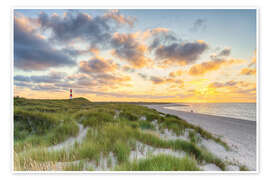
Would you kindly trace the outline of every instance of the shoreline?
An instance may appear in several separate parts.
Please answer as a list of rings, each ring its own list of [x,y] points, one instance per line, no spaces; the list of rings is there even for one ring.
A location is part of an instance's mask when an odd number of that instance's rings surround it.
[[[256,125],[256,121],[247,119],[243,119],[234,117],[230,117],[219,115],[207,114],[196,112],[192,112],[180,110],[178,110],[167,108],[168,107],[172,107],[170,106],[164,106],[160,107],[166,109],[179,112],[183,113],[192,114],[196,114],[204,116],[211,116],[223,118],[223,120],[230,120],[242,122],[245,121],[252,122],[249,124],[253,124]],[[162,105],[153,105],[156,106],[160,106]],[[147,105],[145,106],[149,107],[151,106]],[[175,106],[177,106],[176,104]]]
[[[168,109],[163,105],[150,105],[143,105],[156,110],[163,113],[175,115],[187,121],[188,122],[198,126],[216,135],[221,137],[232,149],[233,153],[227,153],[227,155],[241,163],[245,164],[250,170],[256,170],[256,121],[252,121],[240,119],[225,117],[221,116],[209,115],[191,112],[187,112]],[[222,156],[225,154],[218,154],[222,152],[214,152],[217,154]]]

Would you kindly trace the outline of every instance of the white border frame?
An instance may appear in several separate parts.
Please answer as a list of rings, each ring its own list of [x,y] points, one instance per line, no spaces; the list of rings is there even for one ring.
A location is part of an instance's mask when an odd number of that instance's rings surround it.
[[[160,175],[177,174],[181,175],[188,174],[192,174],[196,175],[201,174],[238,174],[242,175],[251,174],[260,174],[260,155],[259,151],[260,141],[260,105],[260,95],[261,91],[260,86],[260,47],[260,20],[259,22],[260,11],[257,6],[202,6],[198,7],[194,6],[185,6],[181,7],[177,6],[173,7],[173,6],[119,6],[88,6],[84,7],[78,6],[12,6],[11,9],[11,26],[10,36],[11,42],[11,47],[10,52],[12,61],[11,62],[11,72],[10,76],[11,84],[11,92],[10,96],[11,102],[11,129],[11,155],[11,173],[15,175],[26,174],[65,174],[113,174],[139,174]],[[14,56],[14,11],[21,9],[47,9],[87,9],[91,10],[100,9],[108,10],[106,9],[132,9],[136,10],[147,9],[172,9],[179,10],[184,9],[197,10],[210,9],[214,10],[233,9],[252,9],[256,10],[256,170],[254,171],[15,171],[14,168],[14,121],[13,117],[14,113]]]

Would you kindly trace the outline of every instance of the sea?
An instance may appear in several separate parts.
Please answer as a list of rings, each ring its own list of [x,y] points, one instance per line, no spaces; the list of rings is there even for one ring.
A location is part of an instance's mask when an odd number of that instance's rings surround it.
[[[182,103],[180,104],[174,104],[170,106],[165,107],[165,108],[175,110],[181,111],[198,113],[212,115],[228,117],[252,121],[256,121],[256,103]]]

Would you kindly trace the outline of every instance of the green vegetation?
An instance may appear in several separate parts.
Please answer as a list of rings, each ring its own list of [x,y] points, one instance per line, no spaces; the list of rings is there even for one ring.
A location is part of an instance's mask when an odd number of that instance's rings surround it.
[[[116,167],[116,170],[121,171],[196,171],[200,170],[197,165],[196,161],[187,157],[181,159],[169,155],[165,155],[161,154],[156,156],[150,157],[136,161],[132,162],[128,162],[119,166],[120,167]]]
[[[64,166],[64,169],[62,170],[67,171],[82,171],[84,167],[84,166],[83,162],[79,162],[78,164],[72,164]]]
[[[198,142],[202,142],[201,141],[200,135],[199,137],[197,133],[193,131],[189,131],[189,135],[188,136],[191,142],[195,144],[200,143]]]
[[[197,126],[192,125],[181,119],[175,116],[169,115],[161,115],[158,111],[142,106],[136,104],[118,103],[93,103],[83,98],[75,98],[71,100],[39,100],[19,98],[14,98],[14,162],[15,170],[55,170],[55,164],[60,163],[61,170],[83,170],[83,167],[90,171],[95,169],[86,167],[85,163],[90,162],[96,167],[105,166],[100,157],[107,158],[107,167],[118,170],[157,170],[162,171],[173,170],[178,171],[183,170],[188,171],[195,170],[199,170],[198,164],[207,163],[214,163],[224,171],[227,165],[222,160],[215,156],[199,145],[201,138],[211,139],[221,144],[227,149],[229,149],[225,142]],[[156,148],[164,148],[186,153],[187,157],[181,159],[168,155],[146,156],[146,159],[134,160],[130,161],[130,153],[136,151],[137,142]],[[79,130],[78,124],[82,124],[84,128],[88,128],[87,134],[81,143],[76,143],[68,149],[63,149],[55,151],[49,151],[48,147],[64,141],[70,137],[78,136]],[[185,141],[180,139],[174,140],[160,138],[158,134],[166,129],[168,129],[179,135],[183,135],[187,128],[189,131],[189,141]],[[113,164],[113,158],[108,155],[112,153],[117,163]],[[68,166],[63,162],[71,162]],[[71,163],[75,161],[80,161],[80,163]]]
[[[249,169],[244,165],[240,165],[240,171],[249,171]]]
[[[36,111],[31,110],[31,111],[26,110],[20,107],[16,107],[14,110],[14,142],[16,151],[21,151],[28,147],[37,146],[42,146],[46,147],[52,145],[57,144],[65,140],[71,136],[76,136],[79,130],[77,123],[67,115],[59,113],[48,113]]]

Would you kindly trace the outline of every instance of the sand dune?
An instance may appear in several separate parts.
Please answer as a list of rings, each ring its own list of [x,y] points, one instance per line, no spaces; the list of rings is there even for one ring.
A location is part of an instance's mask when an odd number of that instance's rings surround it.
[[[238,119],[203,114],[187,112],[173,110],[164,108],[165,105],[146,105],[147,107],[155,109],[160,112],[171,114],[175,115],[195,125],[197,125],[218,136],[221,136],[223,140],[227,142],[232,148],[230,152],[223,151],[215,147],[213,147],[208,142],[207,147],[208,149],[218,156],[224,159],[234,160],[234,162],[238,162],[247,166],[251,170],[256,170],[256,122]]]

